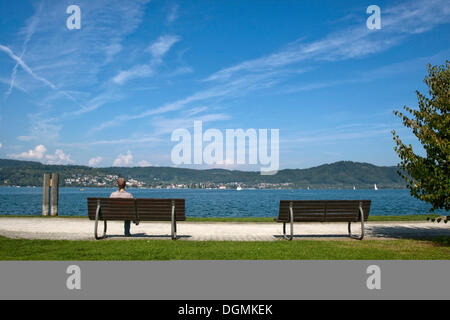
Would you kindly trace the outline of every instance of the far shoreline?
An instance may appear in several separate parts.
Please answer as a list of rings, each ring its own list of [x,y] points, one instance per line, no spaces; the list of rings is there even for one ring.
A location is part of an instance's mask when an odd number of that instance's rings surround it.
[[[284,188],[280,189],[276,188],[246,188],[239,190],[232,188],[223,189],[217,188],[166,188],[144,187],[127,187],[127,190],[207,190],[230,191],[257,191],[261,190],[276,191],[282,191],[280,190],[289,191],[321,191],[344,190],[357,191],[361,190],[366,191],[372,191],[406,190],[410,190],[406,187],[402,188],[398,187],[382,188],[382,187],[377,190],[368,187],[366,188],[352,189],[352,187],[338,188],[339,187],[322,188],[318,188],[310,187],[310,189],[304,188]],[[117,189],[116,186],[105,187],[97,186],[60,186],[59,189],[105,189],[103,190]],[[42,186],[24,186],[4,185],[0,185],[0,188],[28,188],[33,189],[42,188]]]

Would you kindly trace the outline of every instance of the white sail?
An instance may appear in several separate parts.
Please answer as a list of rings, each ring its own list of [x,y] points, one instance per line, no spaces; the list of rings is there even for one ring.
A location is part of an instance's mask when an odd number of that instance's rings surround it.
[[[374,190],[378,190],[377,186],[378,185],[374,184]]]

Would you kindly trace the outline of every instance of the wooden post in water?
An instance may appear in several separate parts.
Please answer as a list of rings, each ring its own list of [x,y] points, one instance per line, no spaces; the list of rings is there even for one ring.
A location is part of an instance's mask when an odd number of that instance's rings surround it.
[[[55,173],[52,173],[51,184],[51,216],[58,216],[58,208],[59,190],[59,174]]]
[[[47,216],[49,215],[50,195],[50,174],[44,174],[43,179],[43,193],[42,214],[43,216]]]

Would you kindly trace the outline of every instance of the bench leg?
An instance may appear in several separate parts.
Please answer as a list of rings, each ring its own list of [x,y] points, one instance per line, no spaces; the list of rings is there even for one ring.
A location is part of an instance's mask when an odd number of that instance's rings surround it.
[[[361,240],[363,239],[365,234],[364,217],[364,213],[362,207],[360,207],[359,210],[359,214],[361,221],[361,232],[360,236],[358,236],[352,235],[351,228],[351,222],[348,223],[348,227],[349,237],[350,237],[357,240]]]
[[[107,226],[107,222],[108,221],[104,220],[104,229],[103,234],[100,238],[98,235],[98,225],[100,209],[101,208],[100,203],[98,203],[96,213],[95,223],[94,232],[95,239],[97,240],[106,238]]]
[[[294,232],[293,209],[294,208],[290,207],[290,236],[286,235],[286,222],[283,222],[283,236],[285,239],[290,241],[293,240]]]
[[[177,238],[177,230],[176,221],[175,208],[175,204],[176,203],[172,202],[171,220],[171,236],[172,240],[176,240]]]

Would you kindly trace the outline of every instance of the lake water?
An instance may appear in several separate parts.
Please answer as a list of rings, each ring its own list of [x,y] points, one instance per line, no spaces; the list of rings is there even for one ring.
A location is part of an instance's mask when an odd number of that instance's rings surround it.
[[[339,200],[367,199],[372,200],[371,215],[386,215],[425,214],[429,212],[429,205],[410,196],[409,190],[274,190],[215,190],[193,189],[127,189],[137,198],[186,198],[186,215],[192,217],[275,217],[278,213],[279,200],[318,200],[322,199]],[[0,187],[0,214],[41,214],[42,206],[42,188],[30,188]],[[86,197],[107,197],[116,189],[94,188],[87,188],[83,190],[76,188],[60,188],[60,194],[59,215],[87,215]]]

